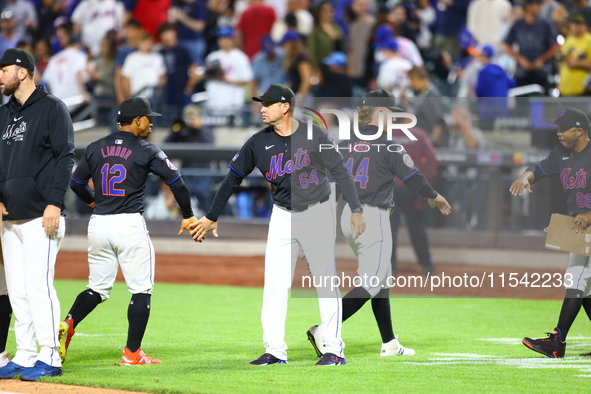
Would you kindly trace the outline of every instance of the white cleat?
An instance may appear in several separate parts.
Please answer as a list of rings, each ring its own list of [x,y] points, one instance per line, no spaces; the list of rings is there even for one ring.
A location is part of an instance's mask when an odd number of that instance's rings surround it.
[[[3,367],[7,365],[10,361],[10,359],[8,353],[5,351],[4,351],[0,353],[0,367]]]
[[[396,338],[387,343],[383,343],[382,346],[380,356],[411,356],[416,354],[415,350],[408,348],[403,347]]]

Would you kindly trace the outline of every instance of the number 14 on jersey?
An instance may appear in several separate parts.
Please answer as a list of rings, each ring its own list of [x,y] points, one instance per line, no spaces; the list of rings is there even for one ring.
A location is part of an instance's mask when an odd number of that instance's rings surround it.
[[[353,178],[355,182],[360,182],[360,189],[366,189],[369,178],[369,170],[370,158],[367,157],[363,158],[357,167],[355,173],[354,172],[355,165],[354,162],[354,158],[350,157],[346,162],[346,166],[350,174]]]

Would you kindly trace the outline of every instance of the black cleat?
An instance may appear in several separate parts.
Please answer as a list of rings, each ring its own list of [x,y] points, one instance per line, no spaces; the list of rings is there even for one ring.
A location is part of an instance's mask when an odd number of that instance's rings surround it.
[[[560,340],[558,334],[553,332],[554,333],[546,333],[549,335],[548,338],[533,339],[529,338],[523,338],[522,343],[526,346],[532,350],[551,358],[563,358],[565,354],[566,342]]]
[[[260,366],[272,364],[287,364],[287,362],[288,361],[279,359],[271,354],[267,353],[265,353],[257,359],[249,363],[251,364],[248,365],[256,365]]]
[[[345,358],[339,357],[334,354],[330,353],[327,353],[322,356],[322,358],[314,365],[319,366],[333,366],[342,365],[346,364]]]

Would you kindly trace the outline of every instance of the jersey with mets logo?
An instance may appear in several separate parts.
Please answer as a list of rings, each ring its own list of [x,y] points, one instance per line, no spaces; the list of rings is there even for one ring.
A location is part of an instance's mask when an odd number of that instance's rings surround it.
[[[89,144],[72,177],[72,181],[81,184],[86,184],[91,177],[94,184],[94,213],[102,215],[128,213],[144,213],[144,191],[147,179],[149,173],[153,173],[161,178],[166,184],[170,185],[181,178],[179,171],[168,159],[165,153],[158,147],[137,137],[130,132],[119,131]]]
[[[591,143],[588,143],[586,147],[580,152],[576,153],[560,145],[555,146],[547,157],[541,161],[534,167],[527,168],[534,173],[534,183],[545,177],[550,177],[555,175],[559,175],[567,203],[567,207],[569,211],[576,214],[591,212],[591,179],[588,178],[591,171]]]
[[[272,187],[272,198],[276,204],[290,209],[304,207],[327,199],[330,194],[330,189],[327,178],[327,171],[331,173],[331,177],[343,184],[342,188],[345,199],[350,203],[352,210],[360,206],[351,178],[344,164],[342,155],[334,149],[320,148],[334,145],[331,137],[325,132],[314,126],[309,136],[305,122],[300,121],[297,129],[289,136],[281,136],[275,132],[273,127],[269,126],[258,132],[251,137],[234,157],[229,165],[232,170],[242,178],[249,174],[257,167]]]
[[[373,141],[361,139],[352,133],[350,141],[342,141],[338,146],[345,159],[345,164],[352,176],[358,192],[361,203],[386,209],[394,206],[394,180],[396,176],[408,186],[409,182],[416,184],[416,187],[408,187],[417,193],[426,182],[422,174],[415,166],[413,160],[402,145],[387,139],[385,134]],[[374,135],[379,128],[371,125],[359,126],[360,133],[364,135]],[[433,199],[436,195],[429,193],[429,197]],[[421,178],[411,180],[412,177]]]

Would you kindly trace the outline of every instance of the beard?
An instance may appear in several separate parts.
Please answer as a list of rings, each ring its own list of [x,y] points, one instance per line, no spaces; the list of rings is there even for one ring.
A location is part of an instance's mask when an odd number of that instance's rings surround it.
[[[6,96],[10,96],[14,94],[16,90],[20,87],[21,82],[15,74],[12,79],[8,81],[5,82],[1,90],[1,93]]]

